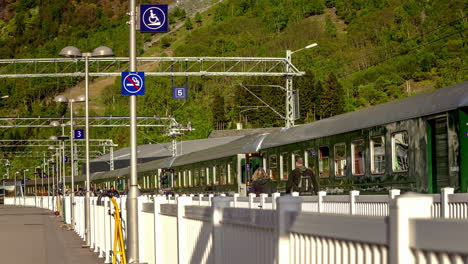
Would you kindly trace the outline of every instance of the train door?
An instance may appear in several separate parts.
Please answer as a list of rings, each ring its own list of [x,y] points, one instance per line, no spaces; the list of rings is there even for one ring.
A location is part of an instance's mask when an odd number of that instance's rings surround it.
[[[246,161],[245,154],[238,154],[237,157],[237,178],[238,188],[238,192],[240,196],[245,196],[247,195],[246,178],[246,171],[245,169],[246,165]]]
[[[253,182],[252,177],[254,173],[258,168],[262,168],[263,166],[263,157],[258,153],[247,153],[241,160],[241,183],[246,185],[245,194],[249,193]]]
[[[442,188],[450,186],[449,168],[448,145],[448,138],[447,117],[441,117],[428,121],[427,129],[427,150],[428,180],[428,193],[439,193]]]

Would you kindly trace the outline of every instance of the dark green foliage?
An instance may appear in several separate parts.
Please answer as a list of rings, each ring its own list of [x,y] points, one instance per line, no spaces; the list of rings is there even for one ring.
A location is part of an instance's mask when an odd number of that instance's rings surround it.
[[[197,12],[194,18],[195,22],[199,25],[197,26],[201,26],[202,22],[202,18],[201,14]]]
[[[193,25],[191,21],[190,17],[187,17],[185,20],[185,29],[187,30],[191,30],[193,29]]]

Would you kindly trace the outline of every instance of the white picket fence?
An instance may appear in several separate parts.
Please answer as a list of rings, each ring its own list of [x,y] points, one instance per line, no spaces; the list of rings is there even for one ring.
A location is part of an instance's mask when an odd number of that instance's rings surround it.
[[[328,196],[322,192],[317,196],[307,197],[284,196],[278,198],[279,194],[244,197],[204,196],[139,196],[139,236],[140,262],[151,263],[358,263],[468,263],[468,238],[466,231],[468,227],[468,194],[453,194],[453,189],[447,188],[439,195],[399,196],[399,190],[393,190],[387,195],[361,195],[354,191],[348,195]],[[102,258],[104,263],[111,263],[114,221],[109,212],[114,210],[108,198],[103,198],[98,205],[98,197],[91,197],[91,247]],[[32,197],[16,198],[17,206],[35,206],[55,210],[55,197]],[[84,197],[75,197],[75,230],[84,240],[85,234]],[[118,199],[125,228],[126,224],[126,196]],[[70,198],[66,197],[66,222],[70,224]],[[4,203],[14,205],[13,198],[7,198]]]

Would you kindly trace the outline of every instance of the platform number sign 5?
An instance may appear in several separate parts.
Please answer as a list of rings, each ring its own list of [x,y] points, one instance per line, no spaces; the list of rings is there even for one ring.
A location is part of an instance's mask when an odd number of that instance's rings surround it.
[[[187,99],[188,97],[187,90],[189,89],[186,87],[172,87],[172,95],[173,99]]]
[[[74,132],[74,139],[84,139],[85,135],[84,133],[84,129],[75,129]]]

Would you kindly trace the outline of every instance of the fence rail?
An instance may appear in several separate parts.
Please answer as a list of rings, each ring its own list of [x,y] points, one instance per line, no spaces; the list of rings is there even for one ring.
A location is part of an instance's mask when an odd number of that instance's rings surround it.
[[[468,227],[468,194],[453,194],[453,190],[445,188],[440,195],[401,195],[394,189],[387,195],[360,195],[355,190],[348,195],[328,196],[322,192],[313,197],[279,196],[280,194],[242,197],[209,196],[142,196],[138,198],[140,262],[151,263],[339,263],[468,263],[468,238],[465,231]],[[114,236],[114,221],[110,213],[115,209],[107,197],[98,202],[98,197],[91,197],[91,247],[105,263],[110,263]],[[23,206],[33,206],[54,210],[65,207],[65,222],[71,224],[70,210],[71,198],[44,197],[29,197],[5,198],[5,204]],[[85,240],[84,211],[84,197],[75,197],[75,221],[74,230]],[[121,209],[123,226],[127,226],[126,211],[126,196],[117,199]]]

